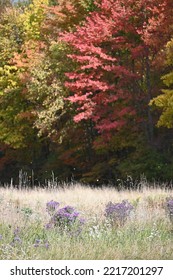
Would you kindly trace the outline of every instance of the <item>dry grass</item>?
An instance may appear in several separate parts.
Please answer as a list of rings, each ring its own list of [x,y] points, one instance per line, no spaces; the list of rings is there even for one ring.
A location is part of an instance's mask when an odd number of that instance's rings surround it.
[[[110,201],[114,201],[119,202],[125,199],[132,201],[137,199],[146,200],[154,201],[154,203],[160,203],[162,199],[168,196],[173,196],[173,190],[167,190],[163,188],[159,188],[145,187],[140,190],[130,190],[117,191],[116,188],[110,187],[111,188],[106,187],[93,189],[89,187],[76,184],[68,187],[55,189],[44,189],[40,188],[30,189],[23,189],[19,190],[14,188],[0,188],[0,199],[10,202],[19,207],[28,205],[32,208],[45,207],[46,202],[52,199],[56,200],[63,204],[68,204],[77,206],[81,210],[94,213],[98,215],[102,210],[103,206]]]
[[[29,190],[23,189],[19,190],[12,188],[0,188],[0,234],[7,236],[6,241],[1,248],[0,258],[5,259],[109,259],[173,259],[173,242],[172,225],[165,213],[165,199],[169,196],[173,196],[173,190],[167,190],[163,188],[152,188],[145,184],[141,190],[123,190],[119,192],[113,187],[107,188],[95,189],[77,184],[56,189],[35,189]],[[86,218],[87,222],[84,230],[80,237],[76,239],[70,238],[66,235],[55,231],[46,233],[43,229],[45,224],[49,218],[45,210],[47,202],[53,199],[61,203],[61,206],[70,205],[75,207]],[[135,206],[136,210],[131,216],[123,227],[117,228],[111,228],[104,225],[106,221],[104,215],[105,206],[109,201],[116,202],[120,202],[126,198]],[[25,240],[20,251],[16,247],[12,250],[9,245],[12,232],[18,226],[24,230],[23,237]],[[32,243],[34,238],[39,237],[45,234],[51,245],[48,250],[41,248],[33,248]],[[26,216],[22,209],[28,209],[32,210],[32,215]],[[98,228],[96,233],[90,234],[95,226]],[[10,227],[11,233],[7,232]]]

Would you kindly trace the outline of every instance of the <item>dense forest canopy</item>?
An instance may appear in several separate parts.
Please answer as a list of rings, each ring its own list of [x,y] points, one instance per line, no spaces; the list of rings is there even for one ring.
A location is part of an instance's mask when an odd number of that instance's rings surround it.
[[[86,183],[98,184],[113,183],[118,179],[130,176],[137,179],[143,174],[149,179],[168,181],[172,180],[173,174],[173,37],[173,0],[52,0],[6,1],[0,0],[0,182],[8,182],[12,178],[17,178],[19,170],[35,175],[35,182],[42,181],[53,173],[61,181],[77,180]]]

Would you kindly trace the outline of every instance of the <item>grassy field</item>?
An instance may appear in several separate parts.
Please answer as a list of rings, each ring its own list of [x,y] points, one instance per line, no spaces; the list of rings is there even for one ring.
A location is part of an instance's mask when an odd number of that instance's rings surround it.
[[[18,190],[12,187],[0,188],[0,259],[47,259],[51,260],[56,259],[76,260],[89,259],[99,260],[110,259],[173,259],[173,226],[165,210],[166,198],[173,195],[173,190],[168,190],[165,188],[154,187],[144,184],[140,190],[130,191],[121,190],[119,193],[114,187],[108,188],[93,189],[89,187],[76,184],[65,187],[61,187],[57,189],[46,189]],[[50,217],[46,209],[46,203],[52,200],[59,202],[61,207],[68,205],[75,207],[80,213],[80,217],[85,219],[85,223],[81,226],[81,230],[77,235],[74,227],[72,232],[65,228],[63,229],[57,226],[50,228],[46,228],[46,224],[50,222]],[[128,200],[134,207],[124,224],[120,225],[113,223],[105,217],[105,207],[108,202],[119,203],[123,200]]]

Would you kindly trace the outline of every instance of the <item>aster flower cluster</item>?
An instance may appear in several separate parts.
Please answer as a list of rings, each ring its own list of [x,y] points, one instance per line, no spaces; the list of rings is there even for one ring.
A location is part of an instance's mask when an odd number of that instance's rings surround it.
[[[56,201],[50,200],[52,201],[49,201],[46,205],[46,209],[49,214],[49,215],[53,215],[56,209],[59,207],[60,203]]]
[[[131,211],[134,207],[126,200],[124,200],[120,203],[114,203],[110,202],[106,205],[105,214],[106,218],[110,219],[113,223],[116,223],[122,225],[127,219]]]
[[[79,217],[80,213],[73,207],[71,206],[67,206],[58,209],[60,203],[52,200],[46,204],[46,207],[47,211],[51,217],[50,221],[49,222],[46,226],[47,229],[53,227],[58,227],[62,229],[68,228],[69,230],[73,225],[77,225],[79,227],[81,227],[83,223],[84,225],[84,220],[80,218]]]
[[[168,197],[166,200],[166,209],[168,214],[171,221],[172,223],[173,221],[173,198],[172,197]]]
[[[79,215],[79,211],[78,213],[73,207],[69,206],[65,206],[65,207],[60,209],[54,214],[52,218],[52,222],[53,222],[55,226],[62,226],[64,225],[69,226],[73,224],[74,224],[74,223],[77,219]]]

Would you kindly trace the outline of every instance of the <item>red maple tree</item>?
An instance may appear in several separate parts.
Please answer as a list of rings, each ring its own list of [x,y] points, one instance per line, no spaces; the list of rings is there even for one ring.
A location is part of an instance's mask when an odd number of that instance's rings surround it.
[[[97,129],[101,133],[115,129],[119,129],[127,123],[127,120],[131,119],[135,112],[140,100],[145,100],[146,106],[151,96],[149,70],[151,56],[158,52],[161,46],[166,42],[169,32],[166,24],[171,20],[171,15],[169,8],[171,4],[170,0],[158,0],[154,1],[148,0],[115,0],[96,1],[98,9],[88,16],[84,25],[78,27],[76,31],[72,33],[68,32],[62,34],[62,39],[73,47],[74,52],[68,57],[76,62],[76,71],[66,74],[68,78],[66,85],[70,90],[71,94],[68,98],[71,102],[77,104],[77,113],[74,118],[75,123],[83,120],[90,119],[94,122]],[[147,90],[136,89],[136,85],[143,75],[143,66],[141,61],[145,61]],[[159,37],[161,30],[165,31],[164,36],[164,40]]]

